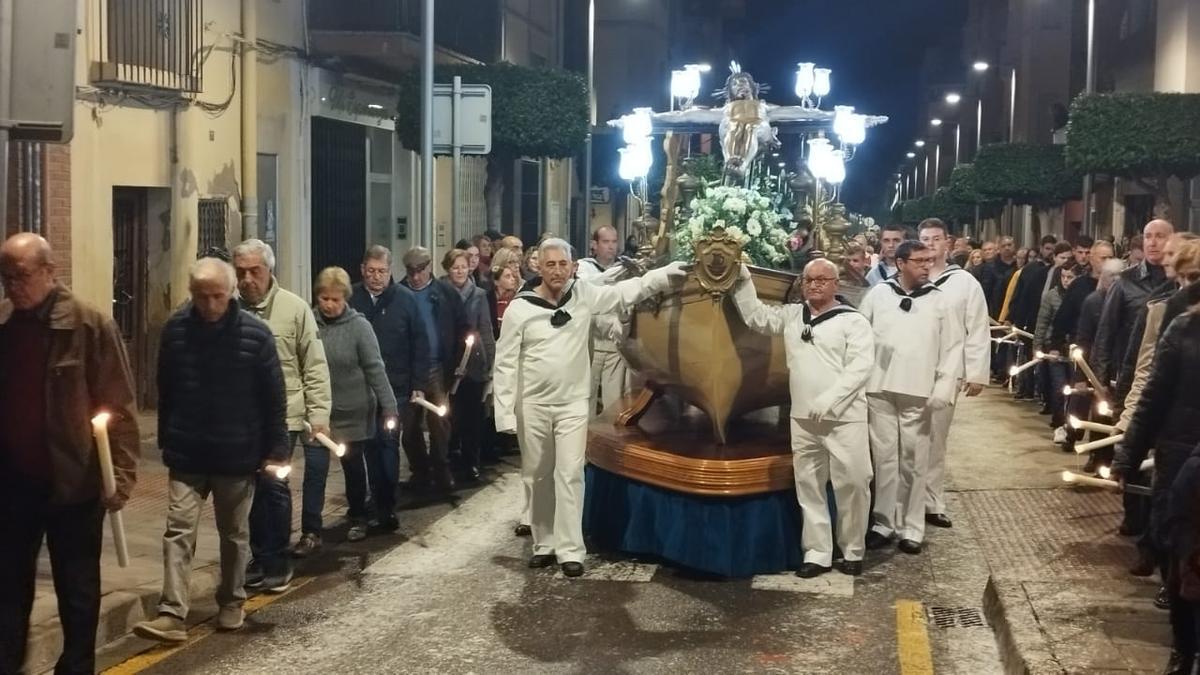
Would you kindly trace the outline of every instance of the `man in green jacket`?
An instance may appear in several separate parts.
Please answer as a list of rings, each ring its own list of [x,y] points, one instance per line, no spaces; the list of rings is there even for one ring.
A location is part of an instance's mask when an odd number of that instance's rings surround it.
[[[314,435],[319,432],[328,433],[332,399],[329,373],[323,347],[319,339],[316,320],[308,303],[298,296],[280,287],[274,276],[275,256],[270,246],[258,239],[248,239],[234,248],[233,255],[242,307],[267,323],[274,335],[285,382],[288,406],[287,425],[293,449],[308,422]],[[278,594],[290,586],[292,571],[288,552],[291,533],[292,512],[291,493],[287,480],[260,472],[250,515],[252,561],[247,574],[247,586]]]

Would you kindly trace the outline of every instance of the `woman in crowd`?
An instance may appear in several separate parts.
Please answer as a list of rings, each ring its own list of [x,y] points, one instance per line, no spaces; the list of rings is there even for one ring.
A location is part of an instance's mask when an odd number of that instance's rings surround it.
[[[537,246],[528,249],[525,255],[523,263],[523,278],[527,281],[535,277],[540,275],[540,270],[538,262],[539,252]]]
[[[967,264],[964,268],[965,270],[974,272],[975,269],[983,265],[983,253],[981,249],[975,248],[970,251]]]
[[[1025,267],[1029,261],[1031,252],[1030,248],[1020,248],[1016,253],[1015,257],[1016,267],[1018,269]]]
[[[1066,360],[1055,360],[1069,358],[1069,346],[1051,341],[1053,323],[1067,290],[1076,279],[1078,269],[1073,261],[1069,261],[1051,271],[1050,287],[1042,296],[1035,324],[1033,345],[1035,352],[1045,352],[1051,356],[1051,360],[1044,362],[1047,372],[1048,385],[1046,395],[1051,416],[1050,426],[1056,430],[1065,423],[1065,396],[1062,390],[1069,383],[1070,367]]]
[[[455,372],[457,389],[451,394],[451,408],[454,419],[452,428],[455,438],[451,438],[451,446],[459,449],[457,467],[460,480],[473,483],[480,479],[479,467],[486,412],[484,405],[484,392],[491,375],[495,352],[495,341],[489,309],[487,293],[475,285],[472,279],[469,252],[454,248],[443,257],[442,265],[447,275],[444,280],[462,298],[469,334],[476,336],[466,368]]]
[[[489,301],[496,339],[503,329],[503,319],[506,309],[515,297],[522,284],[520,273],[520,256],[512,254],[505,255],[506,251],[502,249],[495,259],[492,273],[495,280],[495,286],[489,294]],[[531,536],[530,517],[530,495],[526,485],[524,506],[521,519],[514,531],[517,536]],[[497,440],[497,445],[506,444],[506,449],[511,449],[515,441],[515,437],[505,437]]]
[[[472,275],[476,285],[482,288],[488,288],[492,282],[491,271],[491,261],[494,251],[492,240],[487,234],[480,234],[472,238],[471,245],[476,248],[478,256],[477,263],[472,269]]]
[[[317,276],[313,290],[316,301],[318,330],[329,368],[333,401],[330,424],[330,437],[345,448],[341,461],[349,510],[350,527],[347,537],[348,541],[358,541],[367,537],[367,509],[368,478],[364,453],[365,446],[375,436],[377,427],[376,412],[381,409],[386,420],[394,422],[398,415],[397,402],[387,376],[374,330],[366,318],[347,305],[352,289],[348,274],[340,267],[328,267]],[[306,445],[303,486],[301,538],[292,552],[298,557],[305,557],[321,547],[322,515],[329,464],[330,451],[322,445]],[[385,529],[395,530],[395,514],[380,514],[376,516]]]

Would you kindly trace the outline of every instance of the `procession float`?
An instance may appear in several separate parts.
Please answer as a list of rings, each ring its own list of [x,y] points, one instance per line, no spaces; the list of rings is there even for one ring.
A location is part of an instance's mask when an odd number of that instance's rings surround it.
[[[720,104],[711,108],[695,105],[704,66],[689,66],[672,74],[672,111],[657,113],[643,107],[607,124],[621,130],[626,146],[620,150],[620,172],[643,208],[636,225],[639,257],[625,262],[635,273],[675,259],[693,263],[683,288],[641,303],[629,317],[629,335],[620,348],[641,385],[629,399],[611,407],[590,426],[584,530],[599,548],[652,556],[691,569],[723,576],[739,577],[793,568],[802,563],[786,413],[789,397],[783,338],[759,335],[747,329],[731,299],[743,265],[748,266],[760,299],[769,304],[788,302],[802,262],[820,255],[840,264],[850,223],[837,195],[847,164],[869,128],[887,122],[885,117],[862,115],[843,105],[824,111],[819,105],[830,90],[830,71],[804,62],[797,71],[795,91],[801,104],[781,107],[764,101],[767,88],[733,62],[725,86],[713,94]],[[647,178],[658,141],[666,158],[657,219],[651,217]]]

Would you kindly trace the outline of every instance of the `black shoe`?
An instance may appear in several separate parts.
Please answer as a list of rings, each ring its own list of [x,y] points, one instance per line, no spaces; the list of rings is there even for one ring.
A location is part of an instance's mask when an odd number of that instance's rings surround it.
[[[1091,453],[1082,469],[1082,473],[1089,474],[1095,473],[1098,469],[1099,462],[1098,461],[1095,453]]]
[[[865,538],[865,545],[867,549],[874,550],[884,548],[890,544],[890,538],[873,530],[868,532]]]
[[[458,480],[460,484],[471,485],[478,485],[481,481],[481,477],[480,470],[476,467],[463,467],[458,473]]]
[[[1138,548],[1138,560],[1129,570],[1130,574],[1137,577],[1148,577],[1153,575],[1157,569],[1157,564],[1153,555],[1148,551],[1142,548]]]
[[[561,569],[564,576],[573,578],[582,576],[584,572],[584,568],[583,564],[579,562],[570,561],[561,564]]]
[[[256,563],[252,563],[247,567],[244,586],[250,589],[257,589],[262,587],[265,577],[263,570]]]
[[[831,571],[831,567],[822,566],[815,563],[806,563],[808,562],[802,564],[795,576],[802,578],[813,578]]]
[[[1050,415],[1052,414],[1052,410],[1047,406],[1043,406],[1039,411],[1040,416],[1041,415]]]
[[[1172,650],[1168,663],[1163,671],[1163,675],[1191,675],[1195,659],[1195,655]]]
[[[1154,600],[1154,606],[1159,609],[1164,610],[1170,610],[1170,598],[1166,586],[1160,586],[1158,591]]]
[[[922,549],[922,543],[907,539],[902,539],[898,544],[898,549],[902,552],[907,554],[914,555],[921,553]]]
[[[1139,526],[1129,521],[1123,521],[1119,527],[1118,532],[1121,536],[1132,537],[1140,536],[1142,532]]]
[[[926,523],[941,528],[952,528],[952,521],[944,514],[926,514],[925,519]]]
[[[528,566],[535,569],[548,567],[556,563],[556,556],[553,554],[535,554],[529,559]]]
[[[863,563],[861,560],[849,561],[843,560],[838,565],[839,572],[851,576],[860,576],[863,572]]]
[[[515,536],[522,537],[529,537],[532,533],[531,526],[527,524],[518,524],[514,529]]]
[[[379,519],[376,526],[379,530],[385,532],[395,532],[399,530],[400,525],[395,515],[390,515],[389,515]]]

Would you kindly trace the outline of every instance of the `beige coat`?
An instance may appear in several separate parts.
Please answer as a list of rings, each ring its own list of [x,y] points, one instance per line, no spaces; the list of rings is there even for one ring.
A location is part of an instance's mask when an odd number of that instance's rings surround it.
[[[1160,332],[1162,320],[1166,309],[1166,300],[1148,305],[1145,328],[1139,348],[1134,377],[1130,390],[1126,397],[1123,411],[1116,425],[1118,429],[1125,431],[1131,421],[1144,388],[1152,370],[1154,353]]]
[[[302,432],[305,420],[315,426],[329,426],[332,397],[329,372],[323,346],[319,338],[316,319],[310,307],[302,298],[280,287],[276,279],[272,279],[272,285],[263,302],[253,306],[243,303],[244,308],[266,322],[273,333],[284,378],[288,404],[287,423],[289,431]]]

